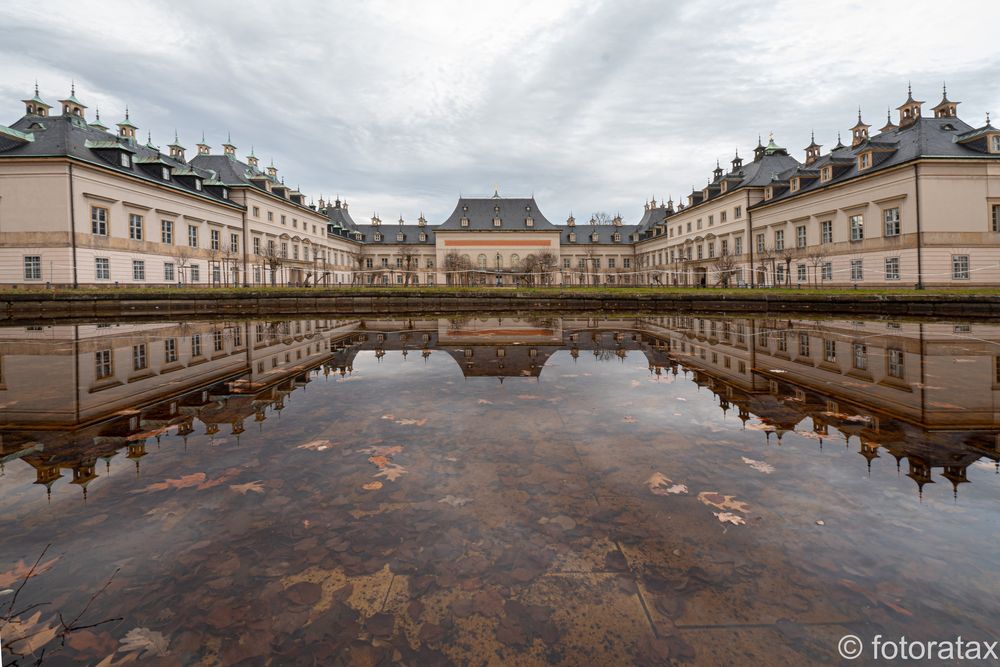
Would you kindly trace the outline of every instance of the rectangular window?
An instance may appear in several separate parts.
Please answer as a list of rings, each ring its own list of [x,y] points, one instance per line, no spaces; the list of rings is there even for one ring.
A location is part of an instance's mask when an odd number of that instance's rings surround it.
[[[198,264],[192,264],[190,267],[190,281],[194,283],[200,282],[200,268]]]
[[[128,153],[122,152],[120,155],[120,163],[122,167],[127,168],[131,168],[131,158]]]
[[[175,278],[175,264],[167,262],[169,263],[164,263],[164,282],[173,282]]]
[[[851,268],[851,280],[858,281],[863,280],[863,260],[858,259],[856,260],[851,260],[850,266]]]
[[[176,338],[169,338],[164,340],[164,350],[166,363],[172,363],[177,361],[177,343]]]
[[[197,357],[202,355],[202,343],[201,334],[194,334],[191,338],[191,353],[193,357]]]
[[[720,255],[724,256],[728,255],[728,239],[723,239],[720,243]]]
[[[836,362],[836,341],[832,340],[824,340],[824,360],[827,362]]]
[[[852,345],[853,355],[853,368],[860,370],[867,370],[867,348],[865,344],[859,343],[855,343]]]
[[[269,222],[273,222],[273,211],[268,211],[267,214],[267,219]]]
[[[822,221],[821,224],[821,243],[825,244],[832,243],[833,239],[832,221]]]
[[[289,255],[288,254],[288,243],[282,240],[281,245],[281,257],[287,259]]]
[[[968,255],[952,255],[952,278],[956,280],[966,280],[970,279],[970,264]]]
[[[260,213],[259,208],[258,206],[254,206],[253,205],[252,210],[253,217],[259,218],[260,217]]]
[[[1000,232],[1000,204],[993,204],[992,207],[992,228],[991,226],[993,232]]]
[[[165,244],[173,244],[173,222],[168,220],[161,220],[161,242]]]
[[[41,256],[31,255],[33,256],[24,256],[23,265],[25,280],[39,280],[42,278],[41,267]]]
[[[261,237],[253,237],[253,250],[254,254],[259,255],[261,254]]]
[[[996,153],[1000,153],[1000,135],[992,135],[990,144],[991,152]]]
[[[213,284],[221,284],[221,268],[219,264],[216,263],[211,265],[212,276],[212,280]]]
[[[612,269],[616,268],[616,259],[614,258],[609,258],[608,261],[608,269]]]
[[[899,257],[887,257],[885,260],[885,280],[900,280],[900,261]]]
[[[199,243],[198,234],[198,228],[194,226],[188,226],[188,244],[190,247],[197,248]]]
[[[904,376],[904,355],[902,350],[896,349],[888,349],[887,366],[888,375],[894,378],[902,379]]]
[[[741,218],[742,214],[742,206],[738,206],[734,208],[734,218],[738,219]]]
[[[103,258],[99,257],[95,259],[95,280],[110,280],[110,271],[109,258]]]
[[[129,238],[133,240],[143,240],[143,220],[142,216],[135,214],[129,214]]]
[[[899,207],[884,209],[884,234],[886,237],[899,236],[901,232]]]
[[[139,344],[133,346],[132,350],[133,354],[133,370],[138,371],[146,369],[148,365],[147,350],[146,344]]]
[[[809,344],[810,342],[808,334],[804,333],[800,333],[798,337],[799,356],[808,357],[810,354],[810,349]]]
[[[224,339],[222,331],[218,330],[213,332],[213,348],[215,352],[219,352],[223,351],[224,343]]]
[[[805,282],[808,280],[807,273],[807,268],[805,264],[797,264],[797,282]]]
[[[239,238],[237,234],[233,233],[230,236],[230,251],[236,254],[239,250]]]
[[[720,224],[726,222],[727,220],[727,211],[721,211],[719,215],[720,215]]]
[[[776,230],[774,235],[775,243],[775,250],[779,251],[784,249],[784,230]]]
[[[765,249],[765,238],[764,234],[758,234],[756,238],[756,249],[758,253],[763,253]]]
[[[220,250],[220,234],[219,230],[213,229],[210,232],[210,250]]]
[[[109,349],[95,352],[95,372],[97,380],[105,379],[112,376],[113,372],[112,351]]]
[[[734,240],[734,253],[738,255],[742,254],[742,237],[736,237]]]
[[[807,244],[807,229],[805,225],[801,225],[796,227],[796,248],[805,248]]]
[[[145,281],[145,260],[133,260],[132,264],[133,266],[133,279],[137,281]]]
[[[91,211],[92,225],[92,233],[96,235],[100,235],[104,236],[108,235],[108,209],[100,207],[92,207]]]
[[[832,264],[831,262],[824,262],[821,267],[821,280],[832,280],[833,277]]]
[[[623,268],[627,269],[631,268],[631,259],[629,258],[623,258]]]
[[[864,239],[864,224],[863,215],[854,215],[849,217],[850,231],[850,241],[859,241]]]

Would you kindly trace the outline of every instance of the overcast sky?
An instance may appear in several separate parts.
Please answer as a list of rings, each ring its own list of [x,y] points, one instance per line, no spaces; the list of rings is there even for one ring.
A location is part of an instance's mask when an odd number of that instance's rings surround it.
[[[645,200],[673,195],[675,200],[704,185],[716,161],[751,153],[759,135],[769,135],[800,159],[812,129],[827,149],[856,122],[857,107],[876,129],[905,98],[907,81],[928,109],[939,101],[943,80],[963,119],[978,127],[989,110],[1000,117],[1000,2],[738,2],[586,2],[549,0],[525,2],[200,2],[6,2],[0,3],[0,124],[18,119],[36,78],[49,104],[66,95],[74,78],[78,97],[109,126],[122,119],[126,103],[142,135],[165,147],[177,130],[190,155],[203,132],[216,153],[230,131],[242,158],[252,147],[265,164],[273,158],[281,176],[315,198],[340,194],[358,222],[377,210],[383,220],[414,220],[422,210],[433,224],[449,215],[459,194],[535,195],[543,213],[554,222],[603,210],[637,222]]]

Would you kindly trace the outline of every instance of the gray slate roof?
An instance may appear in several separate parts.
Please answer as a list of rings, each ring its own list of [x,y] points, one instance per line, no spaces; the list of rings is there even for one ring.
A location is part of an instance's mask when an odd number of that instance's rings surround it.
[[[570,227],[563,225],[555,227],[561,231],[560,243],[563,247],[584,246],[595,244],[602,244],[627,246],[632,242],[633,236],[638,230],[639,225],[627,225],[617,226],[604,224],[600,225],[593,225],[586,223]],[[620,241],[614,241],[613,237],[617,231],[620,235]],[[575,242],[569,241],[571,232],[576,234]],[[598,236],[598,241],[592,241],[592,235],[596,232]]]
[[[356,225],[356,230],[362,234],[362,242],[373,246],[384,245],[422,245],[435,246],[434,231],[438,226],[428,226],[389,224],[375,226],[369,223]],[[375,241],[375,232],[380,232],[382,236],[382,241]],[[419,240],[421,230],[426,234],[426,240],[422,241]],[[402,241],[397,240],[397,235],[402,230],[404,237]]]
[[[529,198],[505,198],[496,196],[485,198],[477,198],[461,197],[454,211],[445,222],[438,226],[439,231],[555,231],[558,230],[540,211],[533,197]],[[502,220],[502,227],[495,227],[493,221],[496,216]],[[533,227],[527,227],[524,220],[529,217],[533,219]],[[463,217],[470,221],[467,227],[462,226],[461,221]]]
[[[83,119],[73,116],[48,116],[26,115],[14,123],[10,128],[21,134],[30,136],[30,141],[16,140],[15,136],[0,132],[0,159],[37,156],[61,156],[75,159],[181,191],[189,195],[207,199],[238,208],[243,208],[222,196],[222,187],[211,187],[215,174],[209,170],[196,168],[131,139],[125,139],[87,124]],[[124,168],[120,161],[121,150],[132,155],[132,165]],[[168,182],[162,179],[162,166],[170,167],[175,174]],[[205,187],[201,190],[196,189],[194,176],[201,178]],[[190,178],[176,178],[186,173]]]

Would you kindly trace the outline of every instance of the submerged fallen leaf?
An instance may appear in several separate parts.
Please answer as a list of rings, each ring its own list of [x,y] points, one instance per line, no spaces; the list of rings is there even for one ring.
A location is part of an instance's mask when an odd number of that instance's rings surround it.
[[[398,445],[392,446],[373,446],[364,448],[357,450],[360,453],[368,454],[374,456],[390,457],[403,451],[403,447]]]
[[[745,525],[745,520],[741,516],[728,512],[715,512],[714,514],[721,523],[729,523],[735,525]]]
[[[142,627],[136,627],[129,631],[121,641],[120,652],[148,652],[153,655],[161,657],[167,655],[169,642],[165,636],[159,632]]]
[[[485,399],[478,399],[477,403],[480,405],[486,405],[493,404],[493,401],[492,401]]]
[[[758,471],[767,474],[772,474],[776,469],[768,463],[756,460],[745,457],[741,457],[743,462],[752,468]]]
[[[245,496],[247,492],[263,493],[264,489],[260,480],[254,481],[236,485],[230,485],[230,489]]]
[[[415,418],[398,418],[392,414],[383,414],[380,419],[391,421],[398,425],[412,425],[421,426],[426,424],[428,420],[427,418],[413,419]]]
[[[390,463],[374,476],[379,477],[383,477],[390,481],[396,481],[399,477],[408,472],[405,468],[397,464]]]
[[[32,654],[37,650],[43,647],[55,638],[58,633],[58,625],[49,625],[49,622],[41,622],[41,610],[25,620],[15,617],[9,620],[3,627],[4,647],[21,654]]]
[[[175,479],[170,479],[147,486],[141,491],[154,492],[170,489],[180,489],[199,486],[206,481],[206,474],[203,472],[198,472]]]
[[[550,518],[546,517],[543,517],[539,519],[538,523],[545,525],[546,524],[553,524],[564,530],[571,530],[577,526],[576,522],[571,517],[564,515],[559,515]]]
[[[734,496],[723,495],[716,492],[705,491],[698,494],[698,500],[704,504],[722,510],[732,510],[744,513],[748,512],[749,508],[745,502],[735,500]]]
[[[27,564],[23,561],[19,561],[13,568],[4,572],[0,572],[0,587],[6,587],[22,580],[31,572],[31,566]],[[58,556],[43,563],[39,563],[35,568],[31,576],[34,577],[50,569],[59,558]]]
[[[377,490],[382,488],[383,486],[382,482],[378,481],[373,481],[363,485],[362,488],[365,490]]]
[[[454,507],[460,507],[472,501],[472,498],[463,497],[459,497],[449,494],[439,500],[440,503],[445,503],[450,505]]]
[[[688,493],[688,487],[683,484],[674,484],[674,482],[661,473],[656,472],[646,480],[646,484],[650,492],[656,495],[675,495]]]
[[[368,457],[368,461],[380,469],[383,469],[391,463],[388,457],[383,455],[376,455]]]
[[[637,421],[634,416],[630,415],[626,415],[622,420],[626,423],[633,424]]]

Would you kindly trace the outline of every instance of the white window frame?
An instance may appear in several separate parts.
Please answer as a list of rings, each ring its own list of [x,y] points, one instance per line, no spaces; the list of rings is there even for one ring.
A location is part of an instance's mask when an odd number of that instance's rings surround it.
[[[971,270],[970,255],[952,255],[952,280],[971,280]]]
[[[853,242],[864,241],[864,214],[856,214],[849,217],[850,240]]]
[[[161,243],[169,245],[173,245],[173,221],[167,220],[161,220]]]
[[[864,274],[863,259],[853,259],[850,261],[851,273],[851,281],[860,281],[864,279]]]
[[[170,262],[164,262],[164,282],[173,282],[175,279],[175,267],[174,263]]]
[[[134,281],[145,281],[146,277],[145,266],[145,260],[137,260],[133,259],[132,264],[133,273],[132,276]]]
[[[884,227],[883,232],[885,237],[892,237],[899,236],[901,232],[901,224],[900,211],[899,207],[892,207],[883,210]]]
[[[833,243],[833,222],[829,220],[825,221],[821,221],[820,225],[821,229],[821,244]]]
[[[23,270],[24,280],[42,280],[42,274],[41,255],[25,255],[23,258]]]
[[[144,220],[142,215],[136,214],[129,214],[129,239],[132,240],[143,241],[143,224]]]
[[[108,236],[108,227],[109,211],[107,208],[96,206],[91,206],[92,234],[103,236]]]
[[[194,248],[199,247],[199,240],[198,227],[193,225],[188,225],[188,246]]]
[[[900,280],[900,257],[886,257],[884,261],[885,267],[885,280]]]
[[[110,259],[106,257],[95,257],[95,280],[110,280]]]

